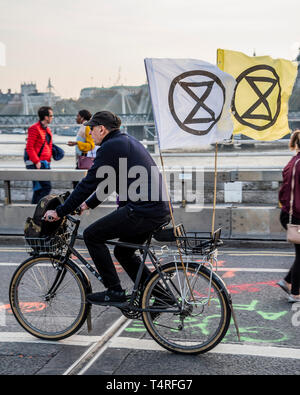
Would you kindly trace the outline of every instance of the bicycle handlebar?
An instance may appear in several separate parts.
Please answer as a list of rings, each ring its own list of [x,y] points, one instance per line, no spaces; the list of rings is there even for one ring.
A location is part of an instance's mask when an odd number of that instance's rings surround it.
[[[81,213],[81,207],[78,207],[70,214],[75,215],[80,215]]]
[[[79,225],[80,224],[80,220],[78,219],[73,218],[72,215],[76,215],[80,215],[81,211],[81,209],[82,208],[78,207],[71,213],[71,215],[66,215],[66,218],[72,222],[77,225],[77,224]]]
[[[80,223],[80,220],[78,219],[73,218],[71,215],[66,215],[66,218],[75,224]]]
[[[66,215],[66,218],[70,220],[72,222],[76,224],[78,222],[80,222],[80,220],[77,220],[70,215]],[[81,208],[79,207],[75,209],[71,214],[74,215],[80,215],[81,211]],[[47,218],[43,217],[42,220],[47,220],[51,222],[54,220],[54,217],[50,216],[47,216]]]

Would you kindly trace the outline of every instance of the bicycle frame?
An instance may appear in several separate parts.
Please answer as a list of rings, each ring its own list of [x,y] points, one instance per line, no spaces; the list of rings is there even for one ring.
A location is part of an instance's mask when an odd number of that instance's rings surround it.
[[[136,244],[125,242],[110,240],[105,241],[105,244],[126,247],[131,248],[138,249],[143,252],[143,258],[139,267],[136,279],[134,284],[133,291],[131,295],[129,303],[124,307],[140,312],[146,311],[157,312],[174,312],[174,307],[172,310],[155,308],[147,309],[142,309],[134,306],[134,302],[136,298],[139,287],[144,266],[148,255],[154,267],[158,272],[164,284],[173,297],[175,303],[179,309],[181,308],[178,301],[174,298],[173,293],[170,288],[165,279],[161,274],[160,268],[160,264],[155,255],[151,250],[150,243],[151,245],[152,234],[151,234],[144,245]],[[102,278],[99,274],[84,258],[74,247],[76,240],[83,240],[83,236],[78,236],[78,229],[80,224],[80,220],[77,220],[67,214],[67,219],[75,224],[75,227],[72,233],[71,239],[63,262],[69,260],[71,254],[77,257],[82,264],[103,284]],[[52,288],[56,289],[60,282],[55,287],[53,284]]]
[[[206,352],[220,342],[226,333],[232,316],[238,332],[238,330],[233,311],[231,298],[223,281],[213,271],[213,263],[217,261],[216,254],[220,231],[214,232],[208,241],[196,236],[188,236],[182,224],[182,232],[178,236],[174,227],[174,238],[168,241],[176,241],[178,251],[174,253],[174,260],[165,260],[156,256],[156,250],[151,246],[152,237],[158,240],[157,235],[160,231],[160,241],[164,241],[169,232],[161,232],[162,226],[151,233],[144,244],[139,244],[112,240],[102,241],[106,244],[140,251],[141,257],[134,284],[132,293],[125,298],[123,303],[105,303],[118,308],[129,319],[142,319],[148,332],[160,345],[171,351],[196,354]],[[64,228],[52,237],[42,239],[40,244],[33,245],[26,241],[30,245],[32,258],[27,259],[15,272],[11,282],[9,294],[13,313],[25,330],[38,337],[56,340],[62,339],[73,334],[87,321],[89,330],[91,326],[91,304],[87,295],[92,293],[91,281],[81,266],[86,267],[98,281],[104,283],[100,274],[74,247],[77,239],[82,239],[78,234],[80,221],[68,215]],[[22,313],[22,300],[26,301],[34,295],[41,301],[46,302],[44,311],[36,315]],[[219,316],[216,325],[206,327],[206,332],[198,334],[194,323],[197,316],[205,322],[212,317]],[[146,280],[142,282],[147,256],[154,269]],[[70,303],[72,314],[69,314],[69,304],[60,305],[64,297]],[[62,325],[56,326],[56,320],[60,320]],[[78,260],[72,261],[72,253]],[[208,305],[212,309],[206,309],[203,305]],[[61,297],[55,300],[56,295]],[[172,316],[159,313],[168,313]],[[190,335],[196,333],[195,337]],[[51,321],[47,321],[48,316]]]

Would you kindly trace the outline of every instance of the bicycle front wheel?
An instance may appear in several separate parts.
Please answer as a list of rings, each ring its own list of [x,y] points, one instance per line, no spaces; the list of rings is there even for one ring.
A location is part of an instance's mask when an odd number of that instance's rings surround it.
[[[154,340],[169,351],[187,354],[200,354],[208,351],[217,345],[224,337],[229,327],[231,315],[230,297],[222,280],[205,266],[194,263],[185,263],[185,273],[181,262],[165,264],[161,269],[161,275],[156,270],[149,279],[145,287],[142,300],[142,309],[148,309],[142,315],[145,327]]]
[[[80,269],[75,265],[70,262],[61,265],[59,261],[51,257],[36,257],[28,260],[21,264],[15,272],[11,281],[9,293],[11,308],[15,317],[19,323],[26,331],[39,338],[50,340],[59,340],[72,335],[81,327],[85,320],[89,311],[90,307],[86,300],[86,285],[80,275]]]

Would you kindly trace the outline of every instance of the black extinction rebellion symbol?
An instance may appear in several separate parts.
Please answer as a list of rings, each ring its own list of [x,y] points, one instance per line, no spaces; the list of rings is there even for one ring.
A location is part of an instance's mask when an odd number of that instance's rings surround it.
[[[232,110],[235,117],[241,124],[248,126],[253,129],[260,131],[264,130],[274,125],[279,115],[281,107],[281,89],[279,76],[273,67],[266,65],[259,65],[249,68],[240,74],[236,80],[237,84],[235,90],[232,107]],[[242,112],[242,114],[237,110],[239,99],[239,89],[245,80],[258,98],[254,103],[252,102],[247,110]],[[254,75],[249,75],[257,71],[261,71],[263,75],[259,76],[256,72]],[[266,121],[263,125],[260,123],[259,125],[254,122],[257,121]],[[270,104],[271,100],[275,107],[272,112]],[[262,91],[262,86],[268,87],[263,93]]]
[[[225,100],[225,88],[220,79],[215,74],[202,70],[196,70],[183,73],[174,78],[170,86],[168,100],[171,113],[174,119],[180,128],[189,133],[196,135],[204,135],[208,133],[218,121],[221,116]],[[180,100],[175,98],[178,87],[184,90],[186,94],[186,98],[192,98],[196,103],[192,109],[183,116],[178,116],[179,107],[182,107]],[[221,105],[217,110],[208,106],[205,102],[209,97],[211,95],[215,85],[219,87],[217,94],[221,94]],[[202,87],[206,88],[199,98],[193,90],[193,88],[202,88]],[[196,115],[201,108],[206,115],[205,117],[196,117]],[[189,125],[193,125],[195,127],[187,126]],[[200,130],[196,129],[201,126]]]

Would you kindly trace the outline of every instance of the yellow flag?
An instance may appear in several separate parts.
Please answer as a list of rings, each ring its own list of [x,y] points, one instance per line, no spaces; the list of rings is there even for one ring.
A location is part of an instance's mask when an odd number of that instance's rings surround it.
[[[232,111],[234,119],[234,130],[233,134],[243,134],[253,139],[267,141],[276,140],[281,138],[290,132],[288,121],[288,101],[292,91],[297,74],[297,63],[282,59],[273,59],[268,56],[250,57],[240,52],[218,49],[217,54],[217,63],[219,68],[231,75],[235,78],[237,83],[232,103]]]

